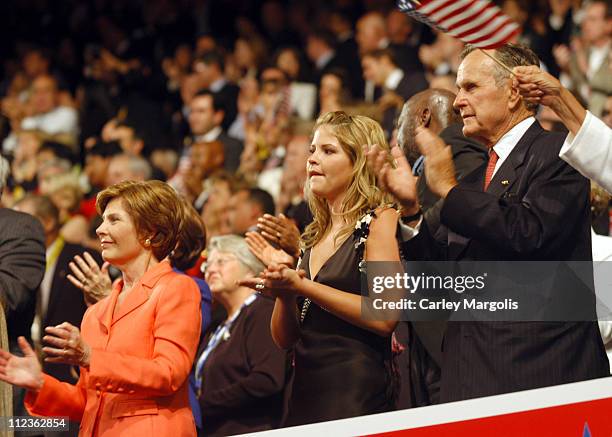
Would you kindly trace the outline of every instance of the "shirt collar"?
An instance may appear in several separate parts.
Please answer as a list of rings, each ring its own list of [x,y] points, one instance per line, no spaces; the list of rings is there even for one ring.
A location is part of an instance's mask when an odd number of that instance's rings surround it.
[[[390,90],[395,90],[398,86],[400,82],[403,78],[404,76],[404,72],[399,68],[395,68],[389,75],[385,81],[385,88],[386,88]]]
[[[218,92],[226,85],[227,81],[224,77],[222,77],[210,83],[209,89],[214,92]]]
[[[324,54],[319,57],[316,61],[316,67],[320,70],[328,64],[328,63],[333,57],[335,53],[333,50],[329,50]]]
[[[220,126],[216,126],[205,134],[201,135],[195,137],[195,140],[199,142],[211,142],[217,140],[217,139],[222,132],[222,128]]]
[[[512,151],[529,128],[535,121],[535,117],[530,116],[517,124],[502,136],[498,142],[493,147],[500,160],[504,161]]]

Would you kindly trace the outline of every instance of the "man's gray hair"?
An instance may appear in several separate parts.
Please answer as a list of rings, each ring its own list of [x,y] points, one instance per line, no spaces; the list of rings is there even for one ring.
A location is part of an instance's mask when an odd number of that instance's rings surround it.
[[[221,252],[233,254],[241,263],[244,266],[257,276],[263,271],[265,267],[263,263],[252,253],[243,237],[236,235],[224,235],[220,236],[212,237],[208,247],[209,257],[211,252],[215,250]]]
[[[147,180],[151,179],[152,174],[152,170],[151,166],[145,158],[138,156],[128,155],[128,166],[132,174],[136,174],[142,176],[143,180]]]
[[[540,61],[537,55],[527,46],[520,44],[504,44],[494,50],[493,57],[511,69],[518,66],[532,66],[530,65],[540,66]],[[511,77],[510,73],[495,62],[494,78],[497,86],[500,87],[504,85],[507,79]],[[477,48],[471,45],[466,45],[460,55],[461,61]],[[526,108],[532,112],[536,112],[537,104],[524,101]]]

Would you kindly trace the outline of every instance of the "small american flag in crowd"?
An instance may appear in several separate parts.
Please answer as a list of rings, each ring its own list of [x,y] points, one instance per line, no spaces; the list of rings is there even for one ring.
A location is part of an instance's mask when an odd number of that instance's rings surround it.
[[[490,49],[498,47],[508,42],[520,31],[519,25],[514,22],[489,0],[424,0],[418,1],[398,0],[398,8],[413,18],[469,44],[481,49]]]

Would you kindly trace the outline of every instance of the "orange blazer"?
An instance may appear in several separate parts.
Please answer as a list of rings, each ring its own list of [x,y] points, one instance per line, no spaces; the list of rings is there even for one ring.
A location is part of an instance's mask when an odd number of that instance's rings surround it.
[[[114,288],[111,295],[89,308],[84,316],[81,327],[82,336],[92,349],[89,369],[81,368],[79,381],[76,385],[60,382],[47,374],[42,388],[38,393],[28,392],[25,403],[30,414],[44,416],[67,416],[74,421],[81,422],[79,436],[165,436],[180,437],[197,435],[188,397],[188,377],[198,345],[201,318],[199,289],[194,281],[187,276],[173,272],[169,263],[164,261],[148,271],[138,281],[122,303],[116,315],[112,313],[123,284],[121,280]]]

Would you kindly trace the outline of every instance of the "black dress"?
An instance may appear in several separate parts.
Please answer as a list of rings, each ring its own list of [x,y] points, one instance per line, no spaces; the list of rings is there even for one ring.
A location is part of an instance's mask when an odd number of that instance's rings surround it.
[[[301,326],[301,336],[294,350],[295,356],[294,377],[289,398],[285,426],[289,426],[365,415],[388,411],[393,408],[394,384],[391,369],[391,339],[382,337],[340,319],[312,302],[309,306]],[[360,255],[355,246],[361,236],[355,231],[322,266],[314,281],[349,293],[360,294],[361,284],[359,267]],[[310,249],[302,257],[301,267],[310,279],[309,263]]]

